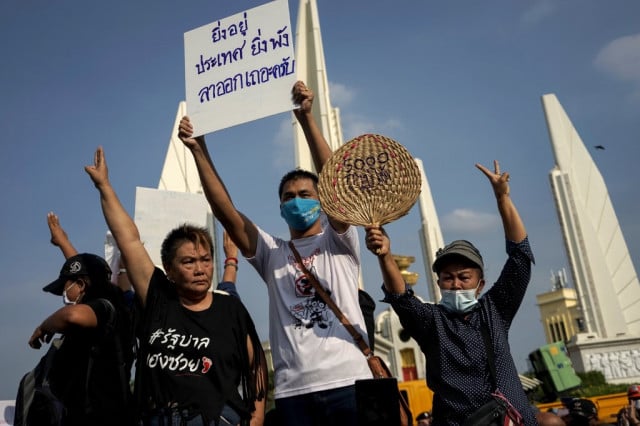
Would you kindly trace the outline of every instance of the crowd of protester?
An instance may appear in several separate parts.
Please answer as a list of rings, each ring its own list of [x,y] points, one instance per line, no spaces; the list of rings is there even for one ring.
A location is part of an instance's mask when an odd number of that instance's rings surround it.
[[[183,117],[177,134],[194,158],[206,198],[224,230],[224,275],[216,290],[212,292],[214,244],[207,229],[187,224],[178,225],[165,236],[161,250],[162,269],[154,265],[134,222],[120,202],[110,182],[105,152],[100,146],[86,172],[96,188],[104,217],[119,252],[117,272],[100,256],[76,251],[54,213],[47,215],[52,243],[59,247],[66,259],[57,279],[43,289],[62,298],[64,306],[44,319],[28,341],[36,349],[61,334],[51,368],[51,389],[63,405],[61,425],[218,425],[351,426],[359,424],[355,381],[372,378],[367,361],[342,324],[316,294],[302,270],[309,269],[365,340],[373,343],[372,328],[362,311],[359,284],[361,261],[357,228],[324,214],[318,198],[318,175],[298,168],[284,175],[278,186],[279,210],[289,229],[289,240],[271,235],[237,209],[212,160],[223,161],[210,152],[203,136],[194,137],[190,119]],[[503,225],[507,259],[500,275],[484,294],[487,278],[481,253],[469,240],[455,240],[438,251],[433,266],[443,298],[437,304],[421,302],[405,282],[392,255],[389,235],[379,226],[366,227],[365,245],[378,260],[383,282],[380,296],[393,307],[406,331],[417,341],[427,360],[427,385],[434,391],[433,410],[415,416],[416,425],[463,425],[498,395],[520,415],[518,424],[593,424],[598,414],[590,400],[577,399],[567,402],[567,415],[534,412],[522,388],[509,347],[508,331],[526,292],[534,259],[525,227],[511,197],[508,173],[495,160],[493,170],[475,165],[489,181]],[[269,336],[274,364],[275,409],[266,414],[267,364],[252,318],[236,292],[238,252],[254,267],[265,283],[269,298]],[[303,130],[318,173],[333,154],[312,115],[314,93],[301,81],[292,88],[296,117]],[[638,387],[619,417],[620,425],[638,426]],[[299,252],[305,268],[297,263],[291,244]],[[129,385],[135,355],[135,375],[131,392]]]

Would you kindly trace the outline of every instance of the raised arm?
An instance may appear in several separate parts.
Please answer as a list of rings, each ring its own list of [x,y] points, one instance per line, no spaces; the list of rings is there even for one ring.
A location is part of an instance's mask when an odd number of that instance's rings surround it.
[[[42,322],[34,331],[29,340],[29,345],[35,349],[39,349],[43,343],[49,343],[52,337],[57,333],[63,333],[71,328],[95,328],[98,324],[97,316],[91,307],[86,304],[79,304],[71,306],[66,306],[56,311]]]
[[[317,173],[320,173],[324,165],[332,154],[332,150],[324,137],[313,116],[312,112],[312,108],[314,97],[313,91],[306,86],[303,81],[297,81],[292,90],[292,99],[299,107],[293,111],[304,132]]]
[[[241,299],[235,284],[237,279],[238,265],[238,249],[225,229],[223,232],[223,246],[225,257],[223,268],[223,274],[221,282],[219,282],[216,289],[226,292],[230,295]]]
[[[500,167],[498,161],[494,159],[494,170],[493,172],[482,165],[476,164],[477,168],[482,171],[489,180],[492,186],[497,202],[499,213],[502,219],[503,226],[506,239],[518,243],[525,239],[527,235],[526,229],[516,208],[510,197],[510,191],[509,182],[510,176],[508,172],[500,172]]]
[[[66,233],[59,223],[59,219],[57,215],[50,211],[47,215],[47,221],[51,236],[50,241],[53,245],[59,247],[63,254],[66,260],[67,259],[78,254],[78,253],[70,241]]]
[[[225,282],[236,283],[237,278],[238,264],[238,248],[225,230],[223,233],[223,249],[225,254],[225,258],[223,266],[223,274],[222,281]]]
[[[198,171],[205,195],[211,207],[213,214],[220,222],[244,256],[251,257],[255,255],[258,235],[257,229],[252,222],[236,209],[226,188],[212,162],[203,136],[193,138],[193,128],[188,117],[181,118],[178,136],[193,155]]]
[[[332,155],[332,150],[324,137],[313,116],[312,111],[314,96],[313,91],[306,86],[304,82],[298,80],[295,84],[292,90],[292,98],[295,104],[301,106],[293,111],[303,130],[317,173],[321,172],[325,164]],[[346,231],[349,225],[329,217],[329,221],[331,225],[338,233],[342,233]]]
[[[128,277],[137,295],[145,305],[149,282],[154,270],[154,264],[143,245],[139,232],[134,222],[122,205],[110,183],[108,175],[108,169],[102,148],[100,146],[95,153],[93,165],[86,166],[85,169],[99,192],[102,209],[105,219],[126,264]]]
[[[118,267],[116,283],[117,286],[123,293],[127,294],[127,292],[133,291],[132,286],[127,273],[126,265],[123,258],[121,254],[118,254]]]
[[[382,275],[385,288],[389,293],[397,294],[401,294],[405,292],[405,283],[399,268],[392,255],[390,247],[390,241],[384,229],[380,227],[369,226],[365,227],[366,233],[365,239],[367,248],[375,255],[377,256]]]

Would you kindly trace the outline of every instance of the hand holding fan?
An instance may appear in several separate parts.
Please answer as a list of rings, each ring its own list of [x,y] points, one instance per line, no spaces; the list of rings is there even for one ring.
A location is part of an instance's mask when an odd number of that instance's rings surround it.
[[[385,136],[373,134],[364,134],[349,141],[336,150],[324,166],[319,176],[319,196],[322,207],[326,214],[335,219],[353,225],[366,226],[370,225],[381,226],[397,219],[407,214],[419,196],[421,188],[421,178],[419,170],[413,158],[405,148],[397,142]]]

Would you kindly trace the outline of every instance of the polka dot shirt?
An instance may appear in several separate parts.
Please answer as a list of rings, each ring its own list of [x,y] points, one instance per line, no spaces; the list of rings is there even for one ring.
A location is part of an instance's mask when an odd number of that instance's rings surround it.
[[[497,387],[524,417],[525,424],[533,426],[537,424],[532,410],[522,387],[511,353],[508,341],[508,331],[525,294],[531,275],[531,264],[535,261],[527,237],[521,243],[505,242],[508,258],[498,279],[488,291],[480,297],[479,302],[471,312],[464,315],[449,312],[440,305],[429,303],[422,303],[408,286],[404,294],[390,294],[383,289],[385,296],[384,302],[390,303],[400,319],[403,326],[418,343],[426,357],[427,385],[434,391],[433,410],[433,425],[459,425],[478,408],[492,398],[490,394],[495,390],[490,374],[486,346],[480,330],[483,325],[488,327],[494,351]]]

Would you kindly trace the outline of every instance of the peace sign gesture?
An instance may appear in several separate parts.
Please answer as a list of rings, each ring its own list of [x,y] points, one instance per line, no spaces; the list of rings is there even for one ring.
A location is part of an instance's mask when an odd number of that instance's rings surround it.
[[[490,171],[489,169],[484,166],[480,164],[474,165],[485,174],[489,180],[493,188],[496,198],[504,195],[509,195],[510,191],[509,185],[510,175],[508,172],[500,172],[500,167],[498,161],[494,159],[494,172]]]

